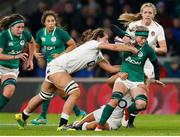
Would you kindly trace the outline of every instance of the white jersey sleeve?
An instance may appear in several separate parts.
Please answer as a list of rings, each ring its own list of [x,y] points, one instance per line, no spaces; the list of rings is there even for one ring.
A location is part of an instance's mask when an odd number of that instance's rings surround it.
[[[165,35],[163,27],[160,25],[159,24],[159,28],[158,31],[159,29],[157,36],[157,40],[160,41],[165,40]]]

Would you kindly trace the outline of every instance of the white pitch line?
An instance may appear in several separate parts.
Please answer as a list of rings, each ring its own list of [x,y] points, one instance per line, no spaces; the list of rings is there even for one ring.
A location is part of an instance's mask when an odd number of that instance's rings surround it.
[[[58,124],[53,124],[39,125],[27,124],[29,126],[58,126]],[[8,123],[6,124],[0,123],[0,126],[17,126],[17,124],[12,123]]]

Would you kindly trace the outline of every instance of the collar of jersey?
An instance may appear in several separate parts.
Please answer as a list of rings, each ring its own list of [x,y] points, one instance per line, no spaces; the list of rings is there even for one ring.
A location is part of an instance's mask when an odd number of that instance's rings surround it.
[[[44,32],[45,37],[47,34],[47,29],[45,27]],[[54,36],[54,35],[56,28],[57,27],[55,27],[51,35]]]
[[[12,40],[13,40],[13,36],[14,37],[9,27],[8,32],[11,39]],[[20,38],[22,38],[22,34],[21,33]]]

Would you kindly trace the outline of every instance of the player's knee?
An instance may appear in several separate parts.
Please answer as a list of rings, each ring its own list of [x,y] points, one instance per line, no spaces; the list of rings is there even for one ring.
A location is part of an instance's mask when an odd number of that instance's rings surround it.
[[[142,110],[146,108],[146,102],[142,100],[137,100],[135,101],[136,107],[138,110]]]
[[[147,97],[145,95],[141,94],[137,96],[136,95],[135,100],[136,108],[140,110],[142,110],[146,109],[147,101]]]
[[[117,91],[115,91],[114,93],[113,91],[111,98],[110,103],[116,105],[117,106],[118,105],[120,100],[122,99],[123,95],[121,92]]]
[[[68,83],[66,87],[65,86],[64,91],[68,94],[72,94],[73,91],[73,94],[77,95],[75,96],[80,96],[80,93],[78,85],[73,79],[72,81]]]
[[[39,94],[40,98],[44,100],[47,100],[51,99],[54,95],[54,93],[49,93],[41,90]]]
[[[5,80],[2,84],[3,91],[3,95],[7,97],[7,98],[11,98],[14,93],[16,84],[16,80],[12,78],[9,78]]]
[[[4,90],[3,93],[4,96],[10,99],[13,95],[15,91],[14,89],[10,90]]]

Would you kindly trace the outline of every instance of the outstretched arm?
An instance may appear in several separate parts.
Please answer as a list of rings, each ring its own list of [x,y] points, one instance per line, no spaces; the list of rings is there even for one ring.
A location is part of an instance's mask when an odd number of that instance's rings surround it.
[[[118,52],[125,51],[131,52],[135,54],[136,54],[140,51],[133,46],[128,44],[114,44],[106,43],[102,43],[97,47],[100,49],[104,49],[114,51],[120,51]]]
[[[120,71],[120,65],[112,65],[109,63],[110,62],[105,59],[103,59],[103,60],[97,63],[101,68],[110,73],[116,73]]]

